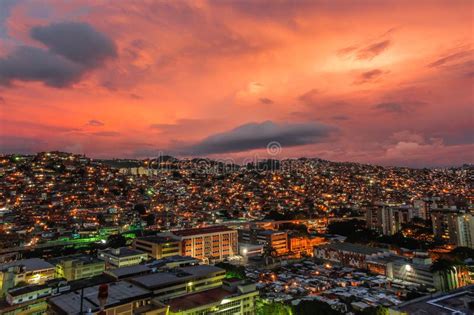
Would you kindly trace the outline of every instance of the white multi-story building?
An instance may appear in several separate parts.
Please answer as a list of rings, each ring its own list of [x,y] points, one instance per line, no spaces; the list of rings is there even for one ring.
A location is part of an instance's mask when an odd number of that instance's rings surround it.
[[[148,259],[148,254],[140,250],[124,247],[121,248],[104,250],[99,252],[98,257],[106,262],[107,267],[117,268],[136,265],[140,264]]]

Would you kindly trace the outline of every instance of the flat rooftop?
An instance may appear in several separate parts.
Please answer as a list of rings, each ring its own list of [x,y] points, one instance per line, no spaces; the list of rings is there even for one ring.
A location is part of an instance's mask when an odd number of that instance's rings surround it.
[[[119,257],[124,257],[135,256],[140,255],[145,253],[143,251],[127,247],[120,247],[122,248],[114,249],[112,248],[100,251],[100,253],[104,253],[112,256]]]
[[[132,278],[130,281],[151,290],[156,289],[167,286],[172,284],[185,282],[191,280],[201,277],[211,276],[213,274],[219,272],[225,272],[225,270],[214,266],[204,265],[199,265],[193,266],[179,268],[175,270],[167,272],[160,272],[152,274],[145,275]]]
[[[152,269],[147,266],[143,265],[132,265],[134,266],[130,266],[122,267],[106,271],[105,273],[117,279],[131,277],[148,273],[151,273]]]
[[[371,263],[386,264],[393,262],[402,262],[405,264],[407,263],[407,259],[402,256],[394,255],[395,254],[390,254],[390,255],[378,257],[374,257],[367,260],[367,262]]]
[[[41,290],[48,288],[48,285],[44,284],[42,285],[31,285],[17,288],[11,289],[8,292],[8,294],[15,297],[15,296],[19,296],[25,294]]]
[[[173,234],[179,236],[188,236],[204,234],[209,234],[223,232],[225,232],[236,231],[232,229],[224,226],[214,226],[210,227],[196,228],[180,230],[172,231]]]
[[[171,312],[175,312],[184,311],[206,305],[218,303],[228,296],[233,295],[233,293],[226,290],[222,288],[216,288],[214,289],[208,290],[201,292],[188,295],[169,300],[167,303],[170,307]]]
[[[110,283],[108,291],[109,293],[105,308],[121,305],[131,301],[151,297],[151,292],[138,286],[124,281]],[[75,291],[50,298],[49,302],[54,308],[59,310],[63,314],[78,314],[80,311],[80,307],[81,291]],[[94,286],[92,287],[88,287],[84,289],[83,309],[85,313],[89,308],[93,312],[99,311],[99,307],[98,292],[99,286]]]
[[[365,255],[371,255],[386,252],[386,250],[379,248],[371,247],[353,243],[341,242],[343,243],[334,243],[323,245],[316,248],[324,248],[331,249],[348,252],[352,252]]]
[[[48,269],[54,269],[55,267],[51,264],[42,259],[38,258],[32,258],[30,259],[24,259],[11,262],[3,264],[0,264],[0,270],[3,270],[11,267],[20,266],[24,266],[25,270],[28,271],[32,271]]]
[[[159,236],[155,235],[153,236],[148,236],[142,237],[135,239],[138,241],[145,241],[157,244],[162,244],[176,242],[180,242],[177,239],[170,236]]]
[[[49,262],[54,265],[58,264],[62,261],[68,261],[72,260],[75,261],[79,261],[85,264],[103,263],[103,261],[94,256],[82,254],[73,254],[75,255],[71,255],[59,257],[51,259],[49,259]]]
[[[431,314],[444,315],[450,315],[456,312],[461,312],[458,314],[474,314],[474,310],[468,306],[470,303],[474,302],[474,285],[470,285],[447,293],[424,297],[403,303],[392,309],[411,315]]]

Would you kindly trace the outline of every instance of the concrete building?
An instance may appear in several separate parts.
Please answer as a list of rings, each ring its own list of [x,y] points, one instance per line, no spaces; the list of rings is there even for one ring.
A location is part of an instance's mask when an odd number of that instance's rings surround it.
[[[129,281],[139,286],[152,292],[155,297],[160,301],[164,301],[171,298],[182,296],[192,293],[216,288],[221,286],[226,273],[225,270],[214,266],[204,265],[194,266],[184,267],[167,271],[131,278]]]
[[[425,220],[430,219],[430,204],[431,204],[429,200],[415,199],[417,200],[413,200],[413,204],[414,214],[413,212],[414,217],[417,217]]]
[[[442,291],[452,290],[465,285],[469,283],[468,275],[462,270],[453,269],[442,273],[431,271],[432,261],[428,256],[422,257],[415,257],[412,259],[407,259],[403,257],[394,255],[389,256],[370,258],[367,263],[368,269],[373,272],[384,275],[391,279],[396,281],[401,284],[412,285],[417,285],[436,289]]]
[[[70,290],[70,286],[66,280],[62,279],[54,279],[48,280],[45,284],[37,285],[33,285],[23,286],[15,288],[9,290],[6,296],[6,300],[10,305],[21,304],[25,302],[29,302],[35,300],[51,295],[56,295]]]
[[[169,306],[169,315],[183,315],[206,314],[214,314],[219,315],[232,314],[251,315],[255,314],[255,304],[259,294],[256,288],[255,284],[247,283],[240,280],[230,279],[224,281],[223,286],[216,288],[172,299],[167,302]]]
[[[453,221],[454,227],[454,234],[456,238],[456,246],[460,246],[465,247],[474,248],[474,215],[470,214],[460,214],[455,217]]]
[[[390,206],[381,205],[375,206],[366,209],[366,223],[368,228],[375,230],[385,235],[392,235],[396,233],[401,230],[403,224],[410,222],[413,218],[415,212],[413,208],[409,207],[396,207]]]
[[[142,263],[148,259],[148,254],[143,251],[131,248],[125,247],[114,249],[109,249],[103,250],[98,252],[98,258],[105,261],[107,269],[112,268],[117,268],[136,265]]]
[[[108,286],[108,297],[104,306],[104,311],[108,314],[125,314],[129,315],[136,314],[134,311],[151,303],[151,299],[152,295],[150,291],[128,282],[122,281],[110,283]],[[57,315],[75,315],[80,313],[80,299],[81,295],[76,292],[72,292],[51,298],[47,301],[49,305],[48,314]],[[90,314],[98,314],[100,310],[100,302],[98,296],[99,286],[84,288],[83,312],[85,313],[90,310]]]
[[[290,252],[299,257],[303,255],[309,256],[313,256],[314,252],[314,247],[322,244],[326,242],[325,238],[321,237],[301,236],[296,236],[290,235],[288,240],[289,250]]]
[[[240,255],[245,258],[255,257],[263,255],[264,247],[262,244],[252,244],[239,242],[238,247],[239,245],[239,255]]]
[[[386,256],[390,254],[388,251],[380,248],[370,247],[362,245],[344,242],[345,243],[335,243],[314,247],[314,257],[330,262],[356,268],[365,269],[367,268],[367,261],[376,257]]]
[[[239,242],[245,243],[256,244],[260,244],[265,247],[269,247],[273,249],[277,255],[283,255],[288,253],[288,235],[285,231],[280,231],[260,229],[242,229],[238,231],[239,235]]]
[[[432,262],[430,258],[413,258],[411,261],[403,259],[397,260],[388,264],[387,265],[387,277],[392,279],[396,279],[407,282],[415,284],[422,285],[426,287],[437,287],[434,273],[430,270]]]
[[[54,279],[55,269],[53,265],[39,258],[19,260],[4,264],[0,264],[0,296],[4,296],[7,291],[20,283],[30,284],[28,285],[37,284],[43,284],[48,280]]]
[[[431,213],[434,235],[456,246],[462,246],[474,248],[474,215],[463,210],[453,209],[433,209]]]
[[[134,249],[140,250],[148,254],[148,256],[154,259],[160,259],[171,256],[181,255],[182,251],[182,241],[174,237],[170,235],[166,236],[151,236],[143,237],[135,239],[133,245]]]
[[[93,277],[102,274],[105,270],[105,262],[99,259],[88,255],[83,255],[79,254],[75,255],[61,257],[50,260],[51,263],[55,265],[55,278],[64,278],[69,281]]]
[[[162,270],[177,268],[190,266],[197,265],[198,265],[202,262],[198,259],[194,258],[190,256],[186,256],[174,255],[176,256],[171,256],[160,259],[148,264],[148,266]]]
[[[474,314],[474,285],[470,285],[447,293],[440,293],[416,299],[394,306],[389,309],[389,314],[394,315],[414,315],[427,314],[448,315],[459,314],[457,315],[468,314]]]
[[[182,242],[182,251],[181,255],[188,256],[204,260],[221,261],[230,256],[238,255],[238,238],[237,231],[223,226],[213,226],[211,227],[197,228],[191,229],[172,231],[171,234]]]

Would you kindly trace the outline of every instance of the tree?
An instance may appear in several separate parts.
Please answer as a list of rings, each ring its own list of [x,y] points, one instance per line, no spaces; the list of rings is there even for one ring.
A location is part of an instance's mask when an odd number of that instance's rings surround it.
[[[335,234],[339,235],[346,236],[348,242],[363,243],[368,243],[376,239],[378,235],[373,231],[367,228],[364,221],[355,219],[347,221],[333,222],[328,225],[328,234]]]
[[[280,302],[275,302],[265,301],[262,299],[258,299],[256,302],[256,314],[259,315],[292,315],[293,313],[291,306],[284,304]]]
[[[134,209],[134,211],[138,212],[141,216],[142,215],[146,214],[146,208],[144,204],[140,203],[139,204],[135,204]]]
[[[342,315],[342,313],[334,309],[328,304],[321,301],[315,300],[302,300],[298,305],[294,306],[294,313],[298,315]]]
[[[107,243],[108,247],[117,248],[126,246],[127,240],[123,235],[117,234],[115,235],[110,235],[107,240]]]
[[[362,311],[358,312],[356,312],[356,315],[387,315],[389,314],[388,310],[384,307],[380,306],[376,307],[373,307],[367,308]]]
[[[229,263],[223,262],[219,262],[214,266],[222,268],[226,270],[226,278],[235,278],[244,279],[246,278],[245,271],[245,267],[243,266],[239,266],[233,265]]]
[[[433,273],[438,273],[441,279],[441,291],[448,291],[457,287],[457,284],[453,284],[450,280],[459,281],[463,286],[467,281],[462,276],[467,273],[465,269],[467,269],[463,262],[457,260],[453,260],[442,258],[434,262],[430,268]],[[459,278],[454,279],[452,278],[455,276]]]
[[[269,263],[269,259],[271,258],[273,262],[275,256],[277,256],[277,252],[276,249],[272,247],[268,244],[266,244],[263,249],[263,256],[265,259],[265,264],[268,265]]]
[[[448,255],[454,260],[464,261],[469,258],[474,259],[474,249],[467,247],[457,247],[451,251]]]

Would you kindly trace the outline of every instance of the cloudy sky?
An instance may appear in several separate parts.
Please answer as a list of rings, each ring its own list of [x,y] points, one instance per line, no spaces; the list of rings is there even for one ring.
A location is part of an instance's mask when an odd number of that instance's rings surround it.
[[[474,162],[473,109],[474,51],[473,44],[474,10],[472,1],[252,1],[243,0],[229,1],[54,1],[2,0],[0,7],[0,153],[29,153],[48,150],[58,150],[86,154],[93,157],[146,157],[166,153],[182,156],[205,156],[241,160],[252,156],[265,157],[271,153],[266,148],[269,143],[279,143],[278,158],[307,156],[339,161],[352,161],[385,165],[432,166],[456,165]]]

